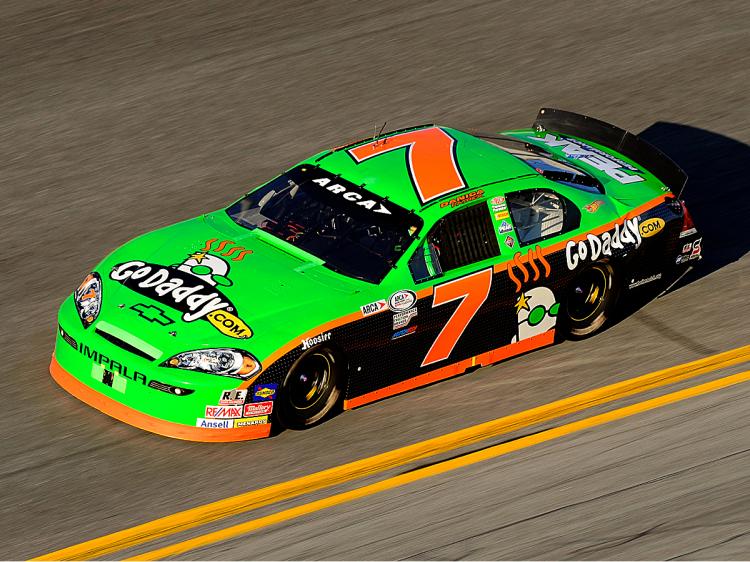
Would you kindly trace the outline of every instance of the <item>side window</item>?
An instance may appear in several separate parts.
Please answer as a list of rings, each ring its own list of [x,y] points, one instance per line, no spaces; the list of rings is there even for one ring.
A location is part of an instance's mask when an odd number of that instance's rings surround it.
[[[526,190],[505,195],[517,234],[520,245],[525,246],[553,237],[577,228],[580,224],[580,212],[575,205],[564,197],[549,190]]]
[[[453,212],[442,219],[432,228],[425,241],[416,251],[409,264],[413,276],[416,282],[440,276],[444,272],[500,255],[500,250],[486,203],[482,203]]]

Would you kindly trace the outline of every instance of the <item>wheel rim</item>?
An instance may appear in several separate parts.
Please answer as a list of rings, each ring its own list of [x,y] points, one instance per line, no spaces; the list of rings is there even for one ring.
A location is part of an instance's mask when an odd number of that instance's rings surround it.
[[[326,395],[331,379],[332,362],[326,354],[320,353],[313,353],[305,357],[290,376],[287,390],[290,404],[298,411],[303,411],[315,407]]]
[[[579,275],[573,283],[572,291],[570,293],[568,305],[568,312],[569,316],[573,321],[580,322],[586,321],[596,314],[601,308],[606,299],[609,289],[609,276],[607,271],[602,267],[596,266],[591,268]]]

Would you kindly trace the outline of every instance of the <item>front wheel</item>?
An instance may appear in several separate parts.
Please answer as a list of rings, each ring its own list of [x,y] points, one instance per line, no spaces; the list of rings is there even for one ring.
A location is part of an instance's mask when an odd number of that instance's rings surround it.
[[[600,330],[612,315],[617,299],[616,275],[612,266],[605,262],[597,262],[582,270],[568,288],[565,300],[565,316],[567,332],[570,337],[574,339],[589,336]]]
[[[300,357],[288,372],[281,386],[277,403],[276,417],[282,426],[289,429],[303,429],[321,420],[336,404],[341,394],[345,369],[342,361],[332,349],[319,347],[310,350]]]

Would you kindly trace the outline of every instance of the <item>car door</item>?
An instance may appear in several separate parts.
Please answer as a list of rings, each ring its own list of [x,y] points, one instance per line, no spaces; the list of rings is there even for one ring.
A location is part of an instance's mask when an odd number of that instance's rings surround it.
[[[356,396],[380,397],[450,376],[471,366],[471,358],[494,347],[509,343],[515,329],[507,294],[497,282],[496,266],[502,254],[490,206],[485,198],[459,206],[442,218],[430,228],[408,258],[408,271],[398,270],[404,288],[391,293],[387,303],[390,313],[380,316],[380,329],[388,330],[384,338],[378,331],[377,339],[383,343],[379,361],[364,361],[362,376],[352,377],[348,391],[349,404],[360,404]],[[469,361],[465,366],[456,366],[463,360]]]

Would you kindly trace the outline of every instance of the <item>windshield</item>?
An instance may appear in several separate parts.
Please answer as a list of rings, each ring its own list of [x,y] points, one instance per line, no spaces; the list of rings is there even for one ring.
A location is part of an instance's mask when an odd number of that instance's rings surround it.
[[[323,260],[326,267],[348,276],[373,283],[379,283],[402,255],[422,226],[422,219],[391,202],[316,166],[303,165],[296,167],[247,195],[230,207],[226,212],[237,224],[250,229],[258,228]]]

